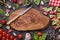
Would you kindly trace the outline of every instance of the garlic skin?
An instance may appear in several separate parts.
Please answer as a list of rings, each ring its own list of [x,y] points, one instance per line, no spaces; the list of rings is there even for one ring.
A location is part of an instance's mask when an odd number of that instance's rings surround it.
[[[41,1],[41,5],[44,5],[44,3],[45,2]]]
[[[25,38],[25,40],[31,40],[31,34],[30,33],[26,33]]]

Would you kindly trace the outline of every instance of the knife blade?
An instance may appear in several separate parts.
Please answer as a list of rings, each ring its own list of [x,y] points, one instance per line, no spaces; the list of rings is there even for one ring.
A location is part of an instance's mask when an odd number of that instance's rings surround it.
[[[23,15],[24,14],[28,11],[30,11],[28,10],[32,8],[32,6],[29,7],[23,11],[19,13],[19,14],[9,21],[7,23],[8,25],[18,18],[18,17]]]

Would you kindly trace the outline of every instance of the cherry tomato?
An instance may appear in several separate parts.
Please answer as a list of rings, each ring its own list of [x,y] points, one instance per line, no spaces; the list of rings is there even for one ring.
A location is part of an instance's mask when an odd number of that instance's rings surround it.
[[[15,38],[12,36],[10,36],[10,40],[13,40]]]
[[[2,34],[0,34],[0,38],[2,38]]]
[[[3,36],[2,39],[3,40],[7,39]]]
[[[50,14],[53,14],[53,11],[51,9]]]
[[[6,35],[7,40],[10,36],[10,34],[6,34]]]
[[[17,40],[17,38],[14,38],[14,40]]]
[[[58,16],[54,15],[54,19],[55,18]]]
[[[24,38],[23,37],[22,34],[19,34],[18,37],[20,39]]]
[[[60,8],[60,6],[57,7]]]
[[[44,15],[48,15],[48,11],[47,13],[45,10]]]
[[[3,31],[0,27],[0,33],[4,32]]]
[[[6,23],[6,22],[3,18],[3,20],[1,20],[1,22],[4,26]]]
[[[3,32],[2,35],[5,36],[6,36],[6,32]]]
[[[52,23],[55,19],[57,18],[52,18]]]
[[[43,6],[40,6],[40,10],[43,10]]]
[[[42,32],[38,32],[38,36],[42,36]]]
[[[55,11],[54,9],[53,14],[56,15],[56,10]]]
[[[55,31],[57,28],[56,26],[53,27]]]
[[[17,3],[17,0],[11,0],[15,3]]]
[[[21,0],[17,3],[21,5],[23,4],[22,0]]]

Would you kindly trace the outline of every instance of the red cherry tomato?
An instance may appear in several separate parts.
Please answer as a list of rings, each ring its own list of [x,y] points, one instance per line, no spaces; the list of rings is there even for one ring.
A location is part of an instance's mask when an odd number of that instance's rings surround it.
[[[48,11],[47,13],[45,10],[44,15],[48,15]]]
[[[56,26],[53,27],[55,31],[57,28]]]
[[[40,6],[40,10],[43,10],[43,6]]]
[[[2,34],[0,34],[0,38],[2,38]]]
[[[6,39],[3,35],[2,40],[6,40]]]
[[[38,32],[38,36],[42,36],[42,32]]]
[[[6,36],[6,32],[3,32],[2,35],[5,36]]]
[[[3,31],[0,27],[0,33],[4,32]]]
[[[18,37],[20,39],[24,38],[23,37],[22,34],[19,34]]]
[[[50,14],[53,14],[53,11],[51,9]]]
[[[17,3],[21,5],[23,4],[22,0],[21,0]]]
[[[55,11],[54,9],[53,14],[56,15],[56,10]]]
[[[52,18],[52,23],[55,19],[57,18]]]
[[[6,34],[6,35],[7,40],[10,36],[9,34]]]
[[[14,38],[14,40],[17,40],[17,38]]]
[[[12,36],[10,36],[10,40],[13,40],[15,38]]]
[[[3,20],[1,20],[1,22],[4,26],[6,23],[6,22],[3,18]]]
[[[11,0],[15,3],[17,3],[17,0]]]
[[[54,19],[55,18],[58,16],[54,15]]]

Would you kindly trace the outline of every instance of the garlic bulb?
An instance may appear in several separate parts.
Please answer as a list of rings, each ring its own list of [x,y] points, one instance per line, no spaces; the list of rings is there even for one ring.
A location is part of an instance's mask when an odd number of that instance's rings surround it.
[[[25,40],[31,40],[31,34],[30,33],[26,33],[25,38]]]

